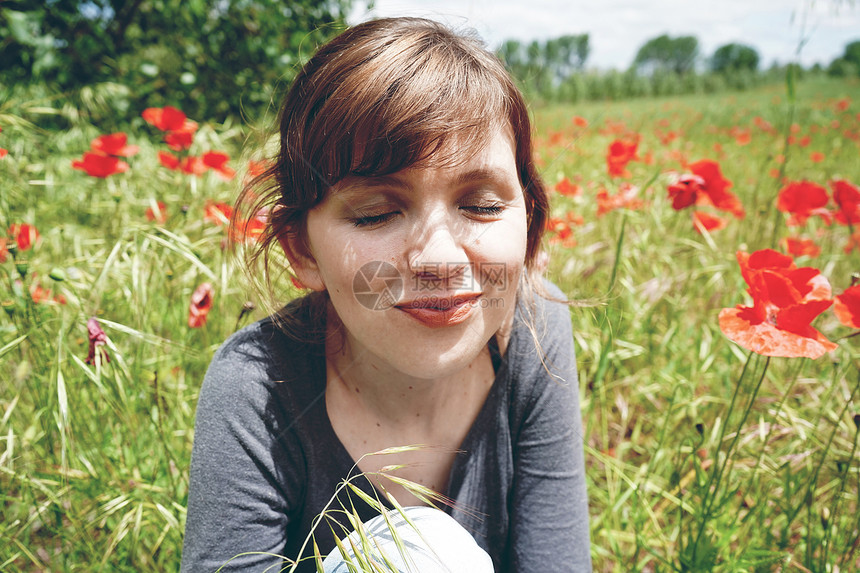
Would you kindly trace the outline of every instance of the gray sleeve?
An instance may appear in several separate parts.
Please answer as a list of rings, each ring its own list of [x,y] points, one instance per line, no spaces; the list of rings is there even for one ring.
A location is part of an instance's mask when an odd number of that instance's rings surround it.
[[[537,306],[536,329],[545,358],[543,365],[534,353],[533,360],[521,360],[522,371],[517,373],[521,390],[511,407],[521,411],[514,413],[521,422],[518,433],[513,436],[514,474],[511,496],[510,536],[508,570],[514,572],[568,572],[591,571],[588,512],[578,386],[570,316],[567,305],[540,300]]]
[[[290,511],[300,493],[301,451],[290,445],[289,433],[284,431],[283,414],[274,404],[262,361],[251,356],[241,344],[228,341],[216,354],[204,379],[198,403],[191,463],[188,508],[181,571],[190,573],[215,571],[227,563],[221,571],[262,571],[271,566],[271,571],[280,571],[286,542]]]

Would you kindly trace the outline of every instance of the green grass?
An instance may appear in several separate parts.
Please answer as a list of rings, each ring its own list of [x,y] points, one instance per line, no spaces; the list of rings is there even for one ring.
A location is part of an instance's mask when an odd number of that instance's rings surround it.
[[[800,84],[793,108],[782,85],[741,93],[536,108],[538,154],[549,186],[566,176],[584,188],[581,197],[553,196],[553,215],[579,214],[585,222],[572,228],[576,246],[550,244],[550,276],[573,298],[599,301],[572,311],[581,380],[595,570],[602,571],[848,571],[860,568],[860,465],[857,454],[858,340],[827,311],[814,324],[841,348],[819,360],[751,357],[719,332],[718,310],[748,302],[734,252],[775,246],[792,233],[816,239],[823,254],[797,263],[822,269],[838,295],[860,267],[860,251],[843,252],[850,231],[813,219],[802,229],[789,228],[774,204],[781,184],[770,172],[823,184],[836,177],[860,184],[857,134],[860,129],[860,83],[810,80]],[[0,264],[0,505],[0,571],[168,571],[177,569],[180,556],[196,395],[211,354],[231,331],[262,315],[263,301],[253,298],[222,245],[226,232],[203,217],[207,201],[232,201],[241,175],[240,149],[247,135],[242,125],[201,123],[192,152],[228,150],[240,175],[226,183],[210,173],[198,178],[160,167],[155,154],[165,148],[158,133],[139,118],[117,118],[140,149],[127,172],[100,181],[70,167],[95,137],[116,127],[89,125],[87,109],[13,94],[0,107],[0,147],[10,151],[0,162],[0,236],[11,223],[32,222],[42,235],[36,246]],[[748,214],[706,237],[694,231],[688,211],[674,212],[666,193],[667,171],[682,171],[679,157],[717,159]],[[653,160],[631,162],[629,182],[638,185],[645,207],[597,216],[596,195],[601,186],[614,193],[619,183],[606,175],[605,152],[617,134],[605,130],[609,126],[640,134],[639,155]],[[203,281],[215,286],[214,306],[204,329],[187,328],[190,293]],[[87,365],[86,320],[97,315],[107,333],[110,362]],[[170,215],[163,226],[146,220],[144,210],[160,199]],[[35,282],[66,300],[34,303],[28,292]],[[793,122],[810,145],[783,145]],[[739,146],[731,129],[750,129],[751,142]],[[680,133],[668,146],[658,141],[657,129]],[[757,115],[774,126],[776,134],[766,133],[753,124]],[[848,111],[837,111],[836,100],[852,99]],[[574,115],[588,119],[588,129],[575,128]],[[821,163],[810,160],[813,150],[825,154]],[[249,300],[259,309],[242,312]]]

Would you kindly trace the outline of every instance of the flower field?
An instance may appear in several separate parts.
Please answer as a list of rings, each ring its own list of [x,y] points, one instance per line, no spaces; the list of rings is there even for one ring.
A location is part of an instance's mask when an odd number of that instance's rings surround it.
[[[810,78],[797,85],[775,85],[741,93],[535,108],[537,157],[554,202],[546,239],[548,274],[577,303],[571,310],[579,364],[591,514],[592,554],[596,571],[860,571],[860,454],[860,82]],[[217,124],[168,106],[147,108],[142,115],[117,113],[111,125],[89,123],[86,105],[13,95],[0,105],[0,525],[0,571],[172,571],[179,568],[196,395],[212,353],[232,331],[264,315],[269,305],[253,293],[227,243],[252,244],[265,225],[264,211],[246,221],[231,221],[233,201],[243,180],[260,172],[267,159],[253,131],[239,121]],[[278,286],[282,302],[301,292],[288,281]]]

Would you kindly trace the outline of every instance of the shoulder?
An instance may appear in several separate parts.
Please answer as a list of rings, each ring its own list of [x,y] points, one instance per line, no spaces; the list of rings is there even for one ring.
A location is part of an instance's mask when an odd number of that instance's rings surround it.
[[[549,281],[545,281],[543,286],[550,299],[532,291],[523,293],[519,301],[510,344],[506,358],[511,375],[510,384],[512,403],[521,406],[533,403],[540,395],[554,395],[578,384],[569,305],[563,302],[566,298],[560,289]]]
[[[318,330],[309,318],[308,303],[305,299],[296,299],[277,314],[258,321],[232,334],[216,351],[205,376],[200,398],[201,402],[211,400],[219,401],[238,399],[245,401],[256,395],[266,395],[273,383],[308,375],[312,358],[322,351],[314,333]]]
[[[557,286],[544,278],[542,293],[538,293],[535,289],[523,289],[518,297],[517,309],[514,321],[514,336],[524,342],[526,347],[534,346],[539,354],[541,347],[553,346],[560,344],[567,347],[572,341],[572,332],[569,306],[564,302],[568,299]]]

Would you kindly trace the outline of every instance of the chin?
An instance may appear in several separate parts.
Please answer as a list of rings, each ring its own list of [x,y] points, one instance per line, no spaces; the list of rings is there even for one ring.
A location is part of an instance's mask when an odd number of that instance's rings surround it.
[[[380,338],[375,340],[376,344],[370,349],[377,357],[408,377],[426,380],[453,376],[469,367],[484,350],[496,329],[488,329],[486,325],[477,321],[473,324],[466,324],[454,329],[418,329],[416,333],[390,336],[383,343]]]

